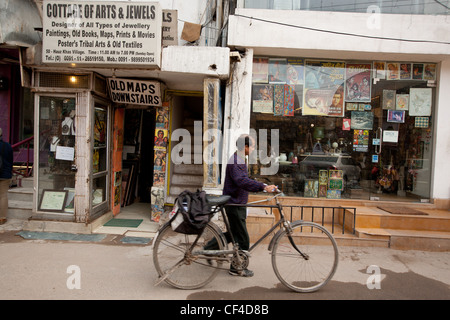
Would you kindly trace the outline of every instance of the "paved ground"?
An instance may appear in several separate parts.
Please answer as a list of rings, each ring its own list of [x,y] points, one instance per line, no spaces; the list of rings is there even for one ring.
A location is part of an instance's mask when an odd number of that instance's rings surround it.
[[[120,236],[108,235],[99,242],[89,242],[69,240],[27,240],[17,235],[18,231],[4,229],[0,234],[0,299],[111,299],[128,300],[132,299],[161,300],[296,300],[329,299],[352,300],[383,299],[402,300],[406,299],[445,300],[450,299],[450,252],[403,251],[381,248],[340,247],[340,257],[339,266],[334,278],[326,287],[316,293],[304,294],[293,293],[280,285],[272,269],[269,252],[263,247],[258,248],[252,255],[250,267],[256,273],[253,278],[230,277],[224,270],[210,285],[200,289],[189,291],[175,289],[163,283],[159,287],[152,286],[157,277],[153,266],[151,244],[128,244],[120,241]],[[380,269],[379,284],[375,280],[371,265]]]

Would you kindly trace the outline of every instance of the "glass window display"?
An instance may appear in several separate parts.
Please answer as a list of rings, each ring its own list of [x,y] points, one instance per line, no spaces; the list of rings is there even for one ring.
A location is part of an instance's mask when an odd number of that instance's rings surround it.
[[[108,117],[107,108],[96,102],[94,110],[93,133],[93,166],[92,171],[93,175],[92,196],[92,207],[98,206],[107,200],[107,180],[109,176],[108,174],[109,170],[107,144],[108,146]]]
[[[279,168],[277,174],[264,176],[260,174],[261,164],[250,166],[252,176],[268,184],[277,184],[287,195],[312,198],[334,198],[412,201],[423,201],[430,198],[430,192],[434,90],[433,85],[436,78],[436,65],[431,63],[400,62],[320,60],[294,57],[254,57],[253,69],[251,129],[268,129],[267,137],[271,137],[270,130],[279,129]]]
[[[73,214],[74,210],[74,206],[75,174],[76,170],[74,163],[76,150],[75,149],[75,98],[66,97],[44,96],[39,96],[39,147],[38,156],[39,160],[38,173],[38,211],[44,211]],[[57,203],[57,200],[64,199],[64,204]]]

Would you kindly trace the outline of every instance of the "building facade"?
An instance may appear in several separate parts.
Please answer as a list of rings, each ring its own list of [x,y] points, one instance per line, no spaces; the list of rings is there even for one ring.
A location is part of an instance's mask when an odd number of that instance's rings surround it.
[[[319,2],[294,0],[286,1],[143,1],[14,1],[16,7],[6,6],[12,1],[2,1],[2,59],[13,57],[14,62],[0,66],[1,74],[11,85],[0,93],[0,98],[9,100],[7,117],[0,118],[14,144],[33,135],[33,203],[29,221],[63,221],[87,225],[101,217],[119,214],[122,207],[137,201],[147,202],[153,220],[158,221],[165,205],[172,204],[176,195],[185,189],[204,189],[211,193],[221,193],[227,160],[235,150],[235,141],[240,134],[251,133],[258,142],[258,153],[248,158],[251,177],[276,185],[294,201],[347,199],[364,202],[429,202],[440,208],[450,208],[450,182],[446,176],[445,161],[449,154],[450,130],[446,123],[450,116],[448,85],[450,81],[450,44],[448,12],[445,1],[426,5],[411,1],[408,6],[401,6],[392,1],[376,1],[363,5],[355,1]],[[27,36],[16,36],[3,21],[24,25]],[[27,12],[25,21],[16,12]]]
[[[409,7],[396,6],[392,1],[377,1],[370,5],[357,5],[356,1],[327,2],[293,1],[241,1],[239,7],[230,19],[227,46],[242,53],[240,67],[232,68],[235,86],[229,90],[232,106],[224,112],[233,120],[224,125],[234,129],[247,129],[261,142],[268,141],[251,165],[251,171],[258,180],[279,185],[287,195],[300,199],[358,199],[363,201],[416,202],[430,202],[441,208],[448,208],[450,185],[445,177],[445,158],[449,155],[447,91],[449,67],[448,7],[437,4],[420,6],[411,2]],[[277,174],[266,174],[261,171],[277,164],[267,161],[271,152],[280,154]]]

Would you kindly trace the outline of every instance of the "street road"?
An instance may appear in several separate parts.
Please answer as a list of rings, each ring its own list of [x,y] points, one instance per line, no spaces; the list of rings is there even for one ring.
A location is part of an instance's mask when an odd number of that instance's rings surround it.
[[[450,296],[450,252],[401,251],[384,248],[372,248],[340,247],[340,256],[338,269],[333,279],[326,287],[315,293],[303,294],[291,292],[279,283],[272,269],[270,255],[265,246],[256,249],[252,254],[249,267],[256,275],[252,278],[232,277],[224,270],[206,287],[196,290],[178,290],[163,283],[156,287],[152,284],[158,278],[153,266],[151,245],[124,244],[118,241],[118,236],[109,235],[100,242],[55,241],[47,240],[26,240],[16,235],[17,231],[0,232],[0,299],[43,299],[48,300],[59,299],[110,299],[127,300],[131,299],[162,300],[300,300],[322,299],[359,300],[387,299],[391,300],[418,299],[430,299],[448,300]]]

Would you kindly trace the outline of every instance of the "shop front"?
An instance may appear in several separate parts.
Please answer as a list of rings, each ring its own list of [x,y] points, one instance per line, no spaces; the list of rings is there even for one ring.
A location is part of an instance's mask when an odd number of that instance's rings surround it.
[[[46,219],[79,222],[89,222],[109,210],[111,194],[108,187],[111,176],[110,156],[112,107],[106,91],[101,92],[99,88],[105,88],[105,79],[94,73],[66,73],[37,70],[34,72],[35,110],[35,150],[34,182],[36,191],[34,195],[35,211],[33,215],[33,219]]]
[[[309,59],[304,57],[254,57],[253,61],[251,127],[257,131],[268,130],[269,145],[273,144],[271,131],[275,130],[279,139],[279,169],[276,175],[261,175],[261,165],[257,163],[251,166],[252,174],[259,180],[278,185],[286,195],[307,198],[380,200],[429,202],[430,195],[434,113],[434,96],[436,76],[436,63],[417,62],[359,61]]]
[[[372,15],[368,13],[316,12],[312,11],[240,9],[230,19],[228,46],[239,49],[242,54],[239,73],[235,73],[236,85],[230,89],[231,98],[239,107],[226,112],[233,120],[226,124],[228,128],[245,130],[256,137],[259,152],[253,159],[249,159],[250,174],[256,179],[269,184],[275,184],[294,201],[310,204],[339,199],[341,203],[376,205],[377,201],[412,203],[430,203],[439,208],[448,208],[448,182],[441,176],[446,167],[442,160],[448,140],[447,118],[448,84],[448,41],[434,35],[446,24],[444,16],[418,15]],[[370,22],[378,18],[376,29]],[[409,29],[407,36],[399,30]],[[427,34],[420,33],[426,26]]]

